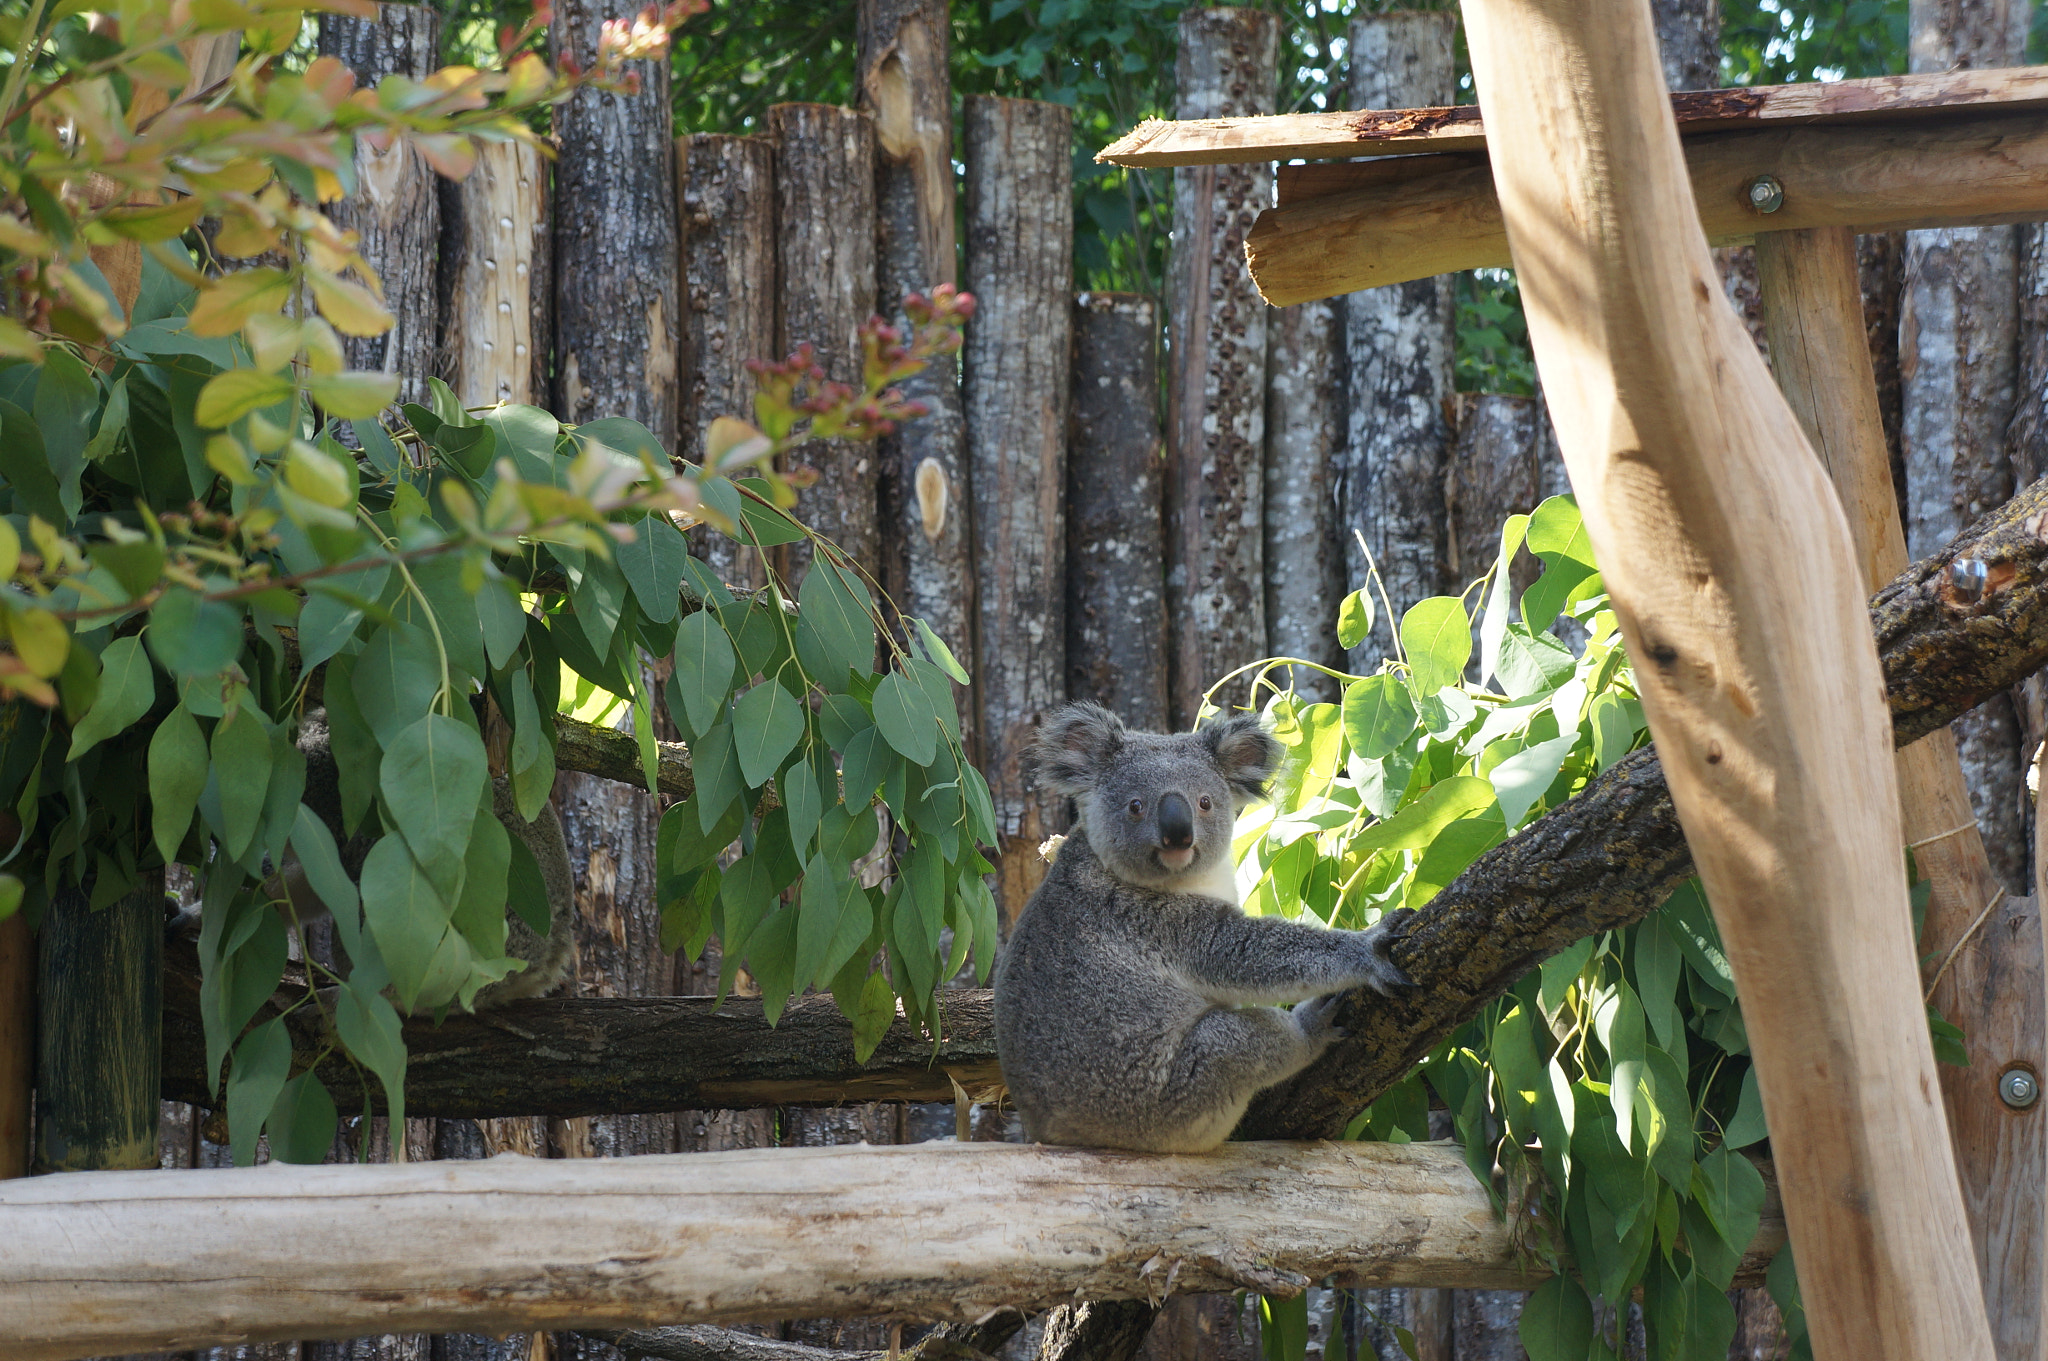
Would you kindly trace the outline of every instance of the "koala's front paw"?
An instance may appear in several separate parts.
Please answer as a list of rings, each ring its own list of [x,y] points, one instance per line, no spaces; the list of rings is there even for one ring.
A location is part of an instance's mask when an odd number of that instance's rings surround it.
[[[1342,999],[1343,993],[1330,993],[1306,1000],[1294,1006],[1291,1013],[1306,1039],[1313,1043],[1324,1044],[1346,1037],[1349,1031],[1335,1024],[1335,1017]]]
[[[1412,927],[1416,913],[1411,909],[1402,908],[1390,911],[1363,934],[1370,949],[1367,965],[1368,974],[1367,985],[1380,995],[1390,997],[1417,986],[1413,979],[1391,959],[1392,946],[1407,936]]]

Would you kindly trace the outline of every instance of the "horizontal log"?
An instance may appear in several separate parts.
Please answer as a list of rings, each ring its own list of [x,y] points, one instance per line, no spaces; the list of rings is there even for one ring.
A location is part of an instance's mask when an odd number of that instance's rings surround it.
[[[1010,1305],[1035,1310],[1065,1301],[1245,1289],[1286,1295],[1327,1276],[1340,1284],[1528,1288],[1539,1280],[1451,1144],[1239,1144],[1199,1157],[1122,1154],[1028,1145],[938,1144],[761,1150],[607,1159],[537,1160],[506,1154],[485,1161],[63,1174],[0,1184],[0,1329],[10,1361],[59,1361],[96,1355],[401,1332],[511,1332],[874,1314],[971,1320]],[[1759,1261],[1782,1243],[1783,1224],[1773,1216],[1752,1245]]]
[[[1486,147],[1484,122],[1476,104],[1416,109],[1305,113],[1249,117],[1146,121],[1098,153],[1098,162],[1147,167],[1477,151]],[[1909,121],[1926,126],[1947,119],[2048,109],[2048,66],[1885,76],[1835,82],[1677,92],[1669,96],[1682,137],[1730,131],[1820,125],[1861,126]]]
[[[2048,217],[2048,111],[1886,126],[1818,127],[1725,133],[1686,142],[1687,162],[1702,227],[1716,245],[1751,241],[1759,232],[1830,227],[1879,232],[1941,226],[1998,224]],[[1318,170],[1312,183],[1326,191],[1263,212],[1245,244],[1252,275],[1269,304],[1280,306],[1443,273],[1512,264],[1490,168],[1452,165],[1447,157],[1442,171],[1414,178],[1392,178],[1389,170]],[[1765,214],[1751,205],[1749,188],[1763,175],[1782,185],[1782,206]],[[1358,188],[1337,188],[1351,172],[1373,178]]]
[[[629,1358],[651,1361],[984,1361],[1021,1328],[1025,1316],[1014,1310],[1003,1310],[980,1324],[945,1323],[899,1351],[867,1350],[849,1351],[774,1339],[715,1325],[679,1325],[643,1330],[583,1330],[581,1335],[613,1346]]]
[[[405,1021],[407,1114],[444,1117],[579,1116],[875,1101],[952,1101],[956,1081],[976,1100],[992,1100],[1001,1088],[988,990],[952,990],[941,994],[945,1038],[936,1044],[899,1017],[865,1064],[855,1062],[851,1029],[828,994],[792,998],[776,1026],[768,1026],[759,998],[728,998],[721,1010],[710,997],[523,999],[475,1014],[454,1012],[438,1025],[425,1016]],[[163,1098],[214,1107],[221,1099],[207,1079],[196,957],[188,944],[174,943],[166,954]],[[364,1081],[332,1045],[318,1011],[303,1006],[286,1016],[294,1047],[294,1072],[318,1059],[317,1073],[346,1109],[385,1110],[381,1083]],[[298,992],[288,990],[258,1016],[276,1015]]]
[[[637,740],[631,732],[598,726],[564,715],[555,716],[557,740],[555,755],[557,769],[594,775],[620,782],[645,785],[645,774]],[[694,794],[694,781],[689,751],[685,743],[657,740],[658,786],[662,794],[685,800]]]

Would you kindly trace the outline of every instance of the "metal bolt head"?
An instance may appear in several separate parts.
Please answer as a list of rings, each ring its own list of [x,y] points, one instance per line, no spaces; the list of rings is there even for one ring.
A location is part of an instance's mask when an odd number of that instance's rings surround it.
[[[2017,1110],[2029,1108],[2039,1099],[2040,1085],[2035,1075],[2025,1069],[2014,1068],[2006,1071],[2001,1077],[1999,1085],[2000,1099],[2009,1107]]]
[[[1749,206],[1756,212],[1766,214],[1780,210],[1784,201],[1784,190],[1780,181],[1772,175],[1761,175],[1752,180],[1747,187],[1745,195]]]

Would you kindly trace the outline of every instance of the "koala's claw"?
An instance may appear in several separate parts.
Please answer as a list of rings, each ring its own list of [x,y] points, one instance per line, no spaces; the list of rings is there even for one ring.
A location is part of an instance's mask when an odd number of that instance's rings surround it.
[[[1366,932],[1367,941],[1372,948],[1368,986],[1381,995],[1391,997],[1420,986],[1391,959],[1391,950],[1394,944],[1407,938],[1417,915],[1413,909],[1402,908],[1390,911]]]
[[[1334,1016],[1343,997],[1343,993],[1330,993],[1303,1001],[1292,1008],[1292,1014],[1306,1037],[1318,1041],[1332,1041],[1346,1037],[1349,1033],[1347,1029],[1334,1023]]]

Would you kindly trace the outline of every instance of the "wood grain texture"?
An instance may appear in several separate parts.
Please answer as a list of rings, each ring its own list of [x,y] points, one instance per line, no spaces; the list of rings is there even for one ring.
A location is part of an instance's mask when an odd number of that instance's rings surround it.
[[[25,917],[18,914],[0,923],[0,1180],[24,1176],[28,1171],[35,1060],[35,1008],[36,944]]]
[[[1159,311],[1154,300],[1139,294],[1088,291],[1075,298],[1072,404],[1066,492],[1066,698],[1100,703],[1138,731],[1167,730],[1167,623],[1162,508],[1164,464],[1159,407]]]
[[[1169,714],[1176,729],[1193,726],[1206,690],[1226,673],[1263,655],[1266,647],[1262,526],[1266,313],[1241,262],[1246,234],[1273,194],[1270,166],[1186,167],[1174,171],[1173,241],[1166,292],[1171,346],[1167,355],[1166,600],[1170,631]],[[1250,8],[1190,8],[1180,16],[1176,80],[1178,108],[1183,117],[1267,113],[1274,107],[1279,26],[1277,16]],[[1224,708],[1247,701],[1249,683],[1241,680],[1215,699]]]
[[[1263,494],[1266,655],[1294,657],[1340,670],[1345,657],[1336,639],[1336,618],[1346,588],[1344,540],[1338,525],[1348,431],[1345,302],[1325,300],[1273,312],[1268,319],[1266,383],[1266,441]],[[1303,666],[1282,672],[1300,693],[1319,701],[1336,701],[1339,692],[1332,678]]]
[[[878,307],[899,326],[908,325],[900,310],[903,297],[957,281],[956,199],[953,167],[949,5],[946,0],[861,0],[857,33],[856,76],[861,106],[875,116]],[[966,442],[957,356],[943,356],[902,384],[905,395],[928,406],[930,413],[878,441],[884,588],[905,612],[925,620],[960,657],[972,654],[974,568]],[[971,693],[955,686],[968,752],[976,751]]]
[[[999,827],[997,899],[1005,921],[1013,921],[1044,873],[1035,848],[1066,825],[1059,800],[1035,792],[1021,761],[1040,719],[1065,700],[1065,490],[1071,368],[1072,327],[1070,110],[1052,103],[970,95],[963,110],[966,166],[964,283],[979,301],[961,353],[977,578],[974,674],[983,769],[990,783]]]
[[[1022,1145],[971,1143],[740,1151],[664,1157],[543,1161],[507,1155],[480,1161],[67,1175],[0,1183],[0,1229],[21,1252],[0,1280],[0,1321],[13,1361],[59,1361],[98,1353],[390,1331],[502,1332],[544,1327],[618,1328],[859,1312],[971,1320],[1005,1305],[1036,1310],[1075,1294],[1124,1299],[1172,1288],[1292,1292],[1327,1274],[1344,1283],[1534,1285],[1457,1148],[1443,1144],[1238,1144],[1204,1156],[1126,1155]],[[1768,1219],[1754,1245],[1761,1261],[1782,1239]],[[280,1244],[317,1244],[318,1269]]]
[[[687,461],[703,463],[705,431],[719,415],[753,418],[756,382],[745,366],[749,360],[777,360],[776,309],[777,252],[773,140],[766,138],[694,133],[676,140],[678,208],[685,310],[682,402],[678,454]],[[694,548],[723,582],[757,588],[766,580],[758,551],[706,526],[688,531]]]
[[[1951,70],[1937,57],[1931,73],[1888,76],[1820,83],[1696,90],[1668,94],[1681,136],[1692,137],[1738,130],[1816,125],[1868,126],[1907,121],[1926,123],[2048,108],[2048,67],[1995,70]],[[1098,153],[1097,161],[1129,166],[1171,166],[1485,150],[1487,130],[1478,105],[1439,106],[1289,114],[1263,117],[1214,117],[1148,120]],[[1959,10],[1968,7],[1968,0],[1933,0]],[[2002,13],[2024,8],[2003,0],[1994,7]]]
[[[133,891],[93,911],[85,892],[69,885],[52,894],[36,936],[36,1116],[33,1169],[37,1173],[157,1167],[158,1158],[164,908],[161,870],[143,874]]]
[[[1354,293],[1346,298],[1348,433],[1341,474],[1338,530],[1347,590],[1373,590],[1375,627],[1349,654],[1348,671],[1367,675],[1393,654],[1401,615],[1420,600],[1446,590],[1444,479],[1453,437],[1448,408],[1455,390],[1455,278],[1436,274]],[[1455,91],[1454,14],[1445,11],[1396,13],[1355,18],[1350,27],[1350,95],[1355,106],[1449,102]]]
[[[518,142],[480,142],[476,167],[465,180],[440,182],[441,243],[441,371],[455,393],[467,404],[543,402],[547,392],[553,280],[550,211],[547,203],[548,163],[540,150]]]
[[[827,104],[793,103],[770,106],[766,125],[776,144],[777,340],[778,359],[809,343],[827,380],[858,385],[861,379],[861,349],[857,331],[876,310],[875,134],[868,114]],[[799,497],[798,514],[874,576],[880,573],[878,474],[875,448],[849,439],[808,441],[785,454],[785,465],[815,468],[819,480]],[[807,540],[784,548],[785,577],[794,590],[810,560]]]
[[[605,417],[627,417],[645,425],[666,450],[676,448],[681,318],[668,64],[649,61],[635,66],[643,85],[634,95],[583,89],[556,109],[553,211],[555,364],[554,415],[570,424]],[[614,12],[609,0],[559,0],[548,36],[554,56],[571,49],[587,64],[595,51],[601,22]]]
[[[1998,1097],[1998,1077],[2016,1061],[2042,1072],[2044,1001],[2041,933],[2033,899],[2008,899],[1988,857],[1951,732],[1940,730],[1896,753],[1903,832],[1932,888],[1919,945],[1930,975],[1942,969],[1932,1000],[1937,1010],[1964,1028],[1971,1066],[1939,1070],[1965,1200],[1970,1212],[1988,1319],[2001,1357],[2040,1355],[2040,1271],[2048,1243],[2048,1151],[2039,1110],[2013,1113]],[[1907,555],[1867,346],[1855,240],[1846,228],[1772,234],[1758,240],[1757,256],[1775,377],[1842,501],[1863,580],[1876,586],[1906,566]]]
[[[1562,0],[1468,0],[1464,13],[1480,99],[1495,113],[1494,165],[1547,399],[1637,672],[1650,725],[1742,994],[1817,1357],[1992,1357],[1920,999],[1900,845],[1896,779],[1883,740],[1882,687],[1848,530],[1818,465],[1739,321],[1719,292],[1657,62],[1647,0],[1581,6]]]
[[[441,230],[439,176],[408,139],[395,140],[379,152],[366,137],[355,140],[356,192],[328,207],[328,214],[339,226],[358,233],[360,254],[380,278],[384,301],[396,321],[390,330],[374,337],[343,336],[342,345],[350,367],[399,375],[401,401],[427,401],[427,376],[438,373],[437,266]],[[387,3],[374,21],[331,14],[319,25],[318,53],[336,58],[354,72],[359,85],[370,86],[392,73],[419,80],[440,67],[440,16],[431,7]]]
[[[2048,214],[2048,123],[2037,113],[1951,121],[1874,127],[1812,127],[1722,134],[1689,142],[1685,149],[1699,221],[1712,243],[1751,241],[1759,232],[1846,225],[1868,233],[1930,226],[2010,223]],[[1372,184],[1278,207],[1263,215],[1247,241],[1247,255],[1264,297],[1277,306],[1454,270],[1507,265],[1510,260],[1490,177],[1484,169],[1462,167],[1424,177]],[[1768,215],[1756,214],[1744,197],[1750,181],[1767,172],[1785,189],[1784,207]]]

